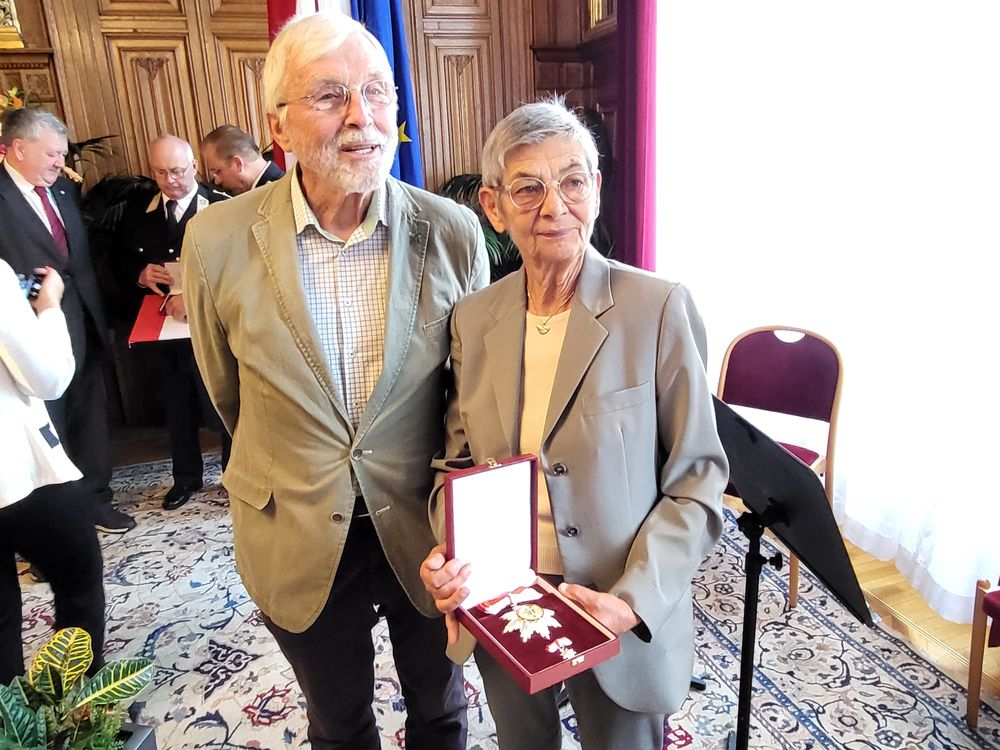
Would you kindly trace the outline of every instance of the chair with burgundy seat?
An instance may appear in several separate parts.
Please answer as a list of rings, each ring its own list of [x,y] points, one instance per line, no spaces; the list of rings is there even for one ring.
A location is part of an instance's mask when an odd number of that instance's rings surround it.
[[[993,619],[989,637],[989,647],[1000,647],[1000,584],[990,589],[989,580],[980,580],[977,585],[971,640],[967,708],[966,720],[971,728],[977,728],[980,705],[982,677],[986,639],[986,622],[988,617]]]
[[[753,329],[740,334],[730,343],[722,363],[718,393],[719,399],[731,406],[740,406],[819,421],[826,424],[826,444],[824,453],[789,442],[778,443],[823,478],[827,498],[832,502],[834,486],[834,455],[843,368],[839,352],[829,340],[815,333],[801,328],[783,326],[767,326]],[[797,606],[799,559],[789,555],[789,608]],[[732,485],[726,493],[736,494]]]

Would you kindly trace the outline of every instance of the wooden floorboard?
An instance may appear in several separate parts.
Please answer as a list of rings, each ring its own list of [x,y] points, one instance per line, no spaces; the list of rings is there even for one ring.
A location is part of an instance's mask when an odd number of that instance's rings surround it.
[[[962,684],[967,684],[969,658],[971,639],[971,625],[958,624],[945,620],[935,613],[899,572],[892,561],[879,561],[848,541],[846,545],[859,580],[870,606],[882,619],[885,625],[902,635],[930,661]],[[982,692],[1000,696],[1000,648],[986,649]]]
[[[844,542],[870,609],[878,615],[883,625],[903,637],[929,661],[961,684],[967,686],[971,635],[971,625],[958,624],[945,620],[932,610],[921,596],[902,575],[892,561],[880,561],[849,542]],[[984,695],[1000,696],[1000,648],[986,648],[982,688]],[[738,513],[744,509],[738,498],[726,496],[726,505]]]

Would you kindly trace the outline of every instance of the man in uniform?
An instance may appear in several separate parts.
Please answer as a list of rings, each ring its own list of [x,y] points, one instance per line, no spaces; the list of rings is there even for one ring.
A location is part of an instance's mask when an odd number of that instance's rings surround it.
[[[140,193],[130,201],[116,230],[117,261],[116,268],[121,293],[129,298],[136,313],[146,295],[153,294],[163,299],[163,312],[181,322],[187,321],[182,279],[176,278],[167,270],[166,263],[179,261],[185,229],[189,220],[198,212],[227,197],[198,184],[196,177],[198,165],[189,142],[172,135],[165,135],[150,143],[148,153],[149,165],[158,189],[153,194]],[[156,374],[157,390],[169,433],[174,484],[163,499],[163,508],[173,510],[185,504],[203,485],[203,463],[199,439],[199,427],[202,421],[219,431],[223,464],[227,462],[231,440],[209,403],[193,358],[190,339],[140,344],[139,358]]]

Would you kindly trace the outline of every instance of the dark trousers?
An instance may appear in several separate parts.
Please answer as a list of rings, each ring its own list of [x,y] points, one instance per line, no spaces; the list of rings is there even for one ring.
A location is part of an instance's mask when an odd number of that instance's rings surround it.
[[[54,595],[56,628],[81,627],[91,635],[94,661],[89,671],[92,675],[102,664],[105,621],[105,601],[102,557],[85,492],[79,481],[39,488],[25,498],[0,510],[0,683],[9,684],[12,678],[24,673],[24,658],[21,638],[22,602],[14,552],[19,552],[36,566],[48,580]]]
[[[62,397],[46,403],[50,417],[68,456],[84,475],[80,483],[83,491],[92,504],[111,502],[113,493],[110,487],[112,468],[110,453],[103,365],[103,351],[96,339],[89,337],[82,364],[78,362],[77,372]]]
[[[231,439],[209,401],[208,396],[194,362],[190,342],[177,341],[149,345],[153,347],[161,347],[150,360],[158,378],[160,396],[170,441],[173,479],[176,485],[196,485],[203,481],[203,464],[198,431],[203,422],[220,434],[223,469],[227,465],[231,446]]]
[[[275,625],[268,617],[265,621],[295,673],[307,700],[308,736],[314,750],[379,750],[380,742],[372,707],[374,692],[374,652],[371,631],[379,615],[386,616],[397,674],[406,705],[405,742],[407,750],[465,750],[467,734],[467,708],[462,670],[445,657],[446,632],[441,618],[427,619],[413,607],[386,560],[376,533],[369,518],[354,518],[329,598],[317,621],[302,634],[291,633]]]
[[[489,708],[497,729],[498,744],[501,750],[559,750],[562,746],[562,731],[557,700],[558,684],[532,695],[523,691],[485,650],[477,646],[475,652],[476,663],[482,677]],[[576,718],[581,746],[585,750],[662,750],[664,715],[632,712],[619,706],[604,693],[592,671],[585,671],[568,679],[565,684]]]

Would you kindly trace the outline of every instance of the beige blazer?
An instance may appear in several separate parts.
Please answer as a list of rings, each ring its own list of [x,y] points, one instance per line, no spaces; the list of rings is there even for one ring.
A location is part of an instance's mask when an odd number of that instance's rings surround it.
[[[232,455],[222,481],[230,495],[237,565],[247,589],[262,611],[282,628],[301,633],[316,619],[326,602],[342,554],[356,499],[350,475],[353,468],[390,565],[415,605],[428,616],[437,613],[419,578],[419,564],[434,542],[426,515],[426,499],[433,483],[430,460],[442,444],[449,314],[457,300],[489,283],[489,272],[482,232],[474,213],[450,201],[393,180],[387,182],[387,212],[391,247],[383,370],[356,431],[335,391],[302,288],[290,188],[293,174],[200,212],[188,223],[183,250],[185,294],[195,357],[213,403],[233,438]]]
[[[630,604],[646,626],[623,635],[621,654],[593,669],[602,688],[619,705],[632,711],[672,713],[680,706],[688,691],[693,659],[691,579],[722,531],[722,494],[728,480],[728,464],[716,430],[711,394],[704,370],[705,335],[702,322],[685,287],[604,258],[592,248],[587,251],[570,314],[544,428],[540,460],[549,491],[566,580],[615,594]],[[436,461],[438,489],[447,470],[519,453],[523,347],[525,319],[525,280],[523,270],[460,302],[452,317],[452,365],[457,384],[449,403],[445,457]],[[434,493],[429,508],[437,536],[443,536],[442,504]]]

